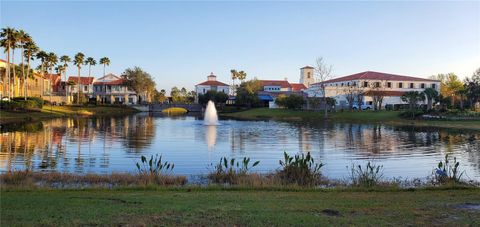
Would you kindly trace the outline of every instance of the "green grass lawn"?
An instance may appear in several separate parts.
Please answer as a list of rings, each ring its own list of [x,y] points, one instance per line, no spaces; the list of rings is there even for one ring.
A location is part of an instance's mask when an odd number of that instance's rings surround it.
[[[452,128],[471,129],[480,130],[480,121],[450,121],[418,120],[409,120],[400,117],[400,111],[365,111],[357,112],[346,111],[340,112],[329,113],[327,120],[337,122],[368,123],[382,123],[396,125],[430,126]],[[287,120],[324,120],[324,112],[301,111],[282,109],[256,108],[240,112],[220,114],[223,116],[241,119],[257,120],[262,119]]]
[[[480,210],[461,208],[467,203],[480,203],[480,191],[476,189],[454,190],[426,190],[404,191],[368,192],[336,191],[273,191],[231,190],[186,189],[176,190],[148,190],[134,189],[112,190],[92,189],[90,190],[45,190],[23,191],[1,191],[1,226],[27,226],[36,225],[57,226],[126,225],[133,226],[156,225],[231,226],[238,225],[261,226],[265,225],[272,226],[311,225],[319,226],[344,225],[395,226],[424,225],[476,226],[480,225]]]
[[[36,112],[18,113],[14,112],[0,111],[0,124],[11,123],[25,122],[32,121],[37,121],[51,118],[69,116],[115,116],[134,113],[139,111],[132,108],[126,107],[102,106],[91,106],[87,107],[79,106],[44,106],[40,112]]]

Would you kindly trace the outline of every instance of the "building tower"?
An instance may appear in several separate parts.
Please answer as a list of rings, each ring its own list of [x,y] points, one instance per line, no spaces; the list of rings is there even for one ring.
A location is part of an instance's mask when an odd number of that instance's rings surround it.
[[[305,87],[309,88],[311,84],[315,83],[314,76],[314,68],[310,66],[305,66],[300,69],[300,83],[305,85]]]

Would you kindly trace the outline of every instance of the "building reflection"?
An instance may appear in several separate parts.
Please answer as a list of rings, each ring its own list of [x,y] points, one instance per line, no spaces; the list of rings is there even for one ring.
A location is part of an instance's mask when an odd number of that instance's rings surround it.
[[[0,136],[0,168],[5,171],[20,169],[69,170],[74,163],[73,171],[83,172],[86,167],[92,168],[98,166],[106,169],[109,165],[109,148],[115,145],[115,141],[120,141],[126,152],[140,152],[151,144],[155,134],[154,118],[146,114],[138,114],[129,116],[102,118],[62,118],[31,124],[14,125],[3,127]],[[98,157],[94,152],[101,151],[102,155]],[[63,164],[58,166],[59,162]]]

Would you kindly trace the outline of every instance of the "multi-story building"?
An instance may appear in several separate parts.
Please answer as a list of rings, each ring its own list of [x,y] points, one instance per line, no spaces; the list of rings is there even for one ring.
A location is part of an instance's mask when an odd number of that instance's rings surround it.
[[[127,86],[125,80],[113,74],[108,74],[96,80],[93,84],[93,92],[95,97],[98,102],[108,104],[115,104],[113,103],[130,105],[137,104],[138,98],[136,92]]]
[[[432,88],[439,91],[441,82],[437,80],[426,79],[418,77],[406,76],[369,71],[359,73],[311,84],[311,87],[306,90],[309,97],[323,97],[323,91],[322,87],[324,87],[326,97],[332,97],[336,99],[337,105],[344,106],[348,105],[347,95],[353,92],[361,92],[364,96],[364,103],[360,104],[373,105],[373,96],[380,94],[383,98],[381,109],[386,105],[405,104],[401,99],[401,96],[407,92],[412,91],[417,91],[421,92],[428,88]]]
[[[67,81],[68,87],[67,92],[72,95],[78,93],[78,87],[80,87],[80,92],[89,98],[93,98],[94,97],[93,86],[94,81],[95,83],[95,79],[94,77],[70,76]]]
[[[50,90],[51,90],[50,81],[47,76],[42,74],[35,70],[33,70],[33,74],[27,78],[26,85],[21,77],[23,76],[16,74],[16,78],[11,77],[10,84],[8,84],[8,77],[6,76],[7,62],[4,60],[0,59],[0,97],[3,98],[8,96],[9,91],[11,91],[11,97],[25,96],[25,85],[26,87],[27,96],[42,97],[49,94]],[[10,64],[11,66],[19,67],[15,65]],[[13,70],[13,67],[12,68],[9,70]]]
[[[195,84],[195,89],[197,96],[201,94],[204,94],[211,90],[219,92],[224,92],[222,93],[229,94],[230,92],[230,87],[229,85],[219,81],[217,81],[216,76],[212,73],[208,76],[207,77],[207,81],[205,81],[196,85]]]

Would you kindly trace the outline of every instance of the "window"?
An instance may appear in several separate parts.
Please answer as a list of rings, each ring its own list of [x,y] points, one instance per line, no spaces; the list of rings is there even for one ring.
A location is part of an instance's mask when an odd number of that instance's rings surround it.
[[[409,85],[410,88],[414,88],[414,83],[410,83],[410,87]]]
[[[391,82],[387,82],[387,87],[389,88],[393,87],[392,86]]]
[[[307,74],[307,78],[310,79],[311,75],[311,73],[309,71]]]
[[[431,84],[431,88],[435,88],[434,89],[436,88],[436,84]]]
[[[348,81],[347,86],[350,86],[350,82],[349,83]]]
[[[342,88],[344,85],[344,83],[341,83]]]
[[[88,91],[88,86],[84,86],[84,90],[85,92]]]
[[[205,88],[203,88],[203,93],[205,93]]]
[[[353,82],[353,86],[357,86],[356,82]]]
[[[380,82],[375,82],[374,85],[374,87],[379,88],[380,86]]]
[[[403,88],[403,83],[399,82],[401,83],[398,83],[398,88]]]
[[[363,85],[363,87],[368,87],[368,82],[366,80]]]
[[[421,88],[424,89],[425,88],[425,84],[423,83],[421,83]]]

